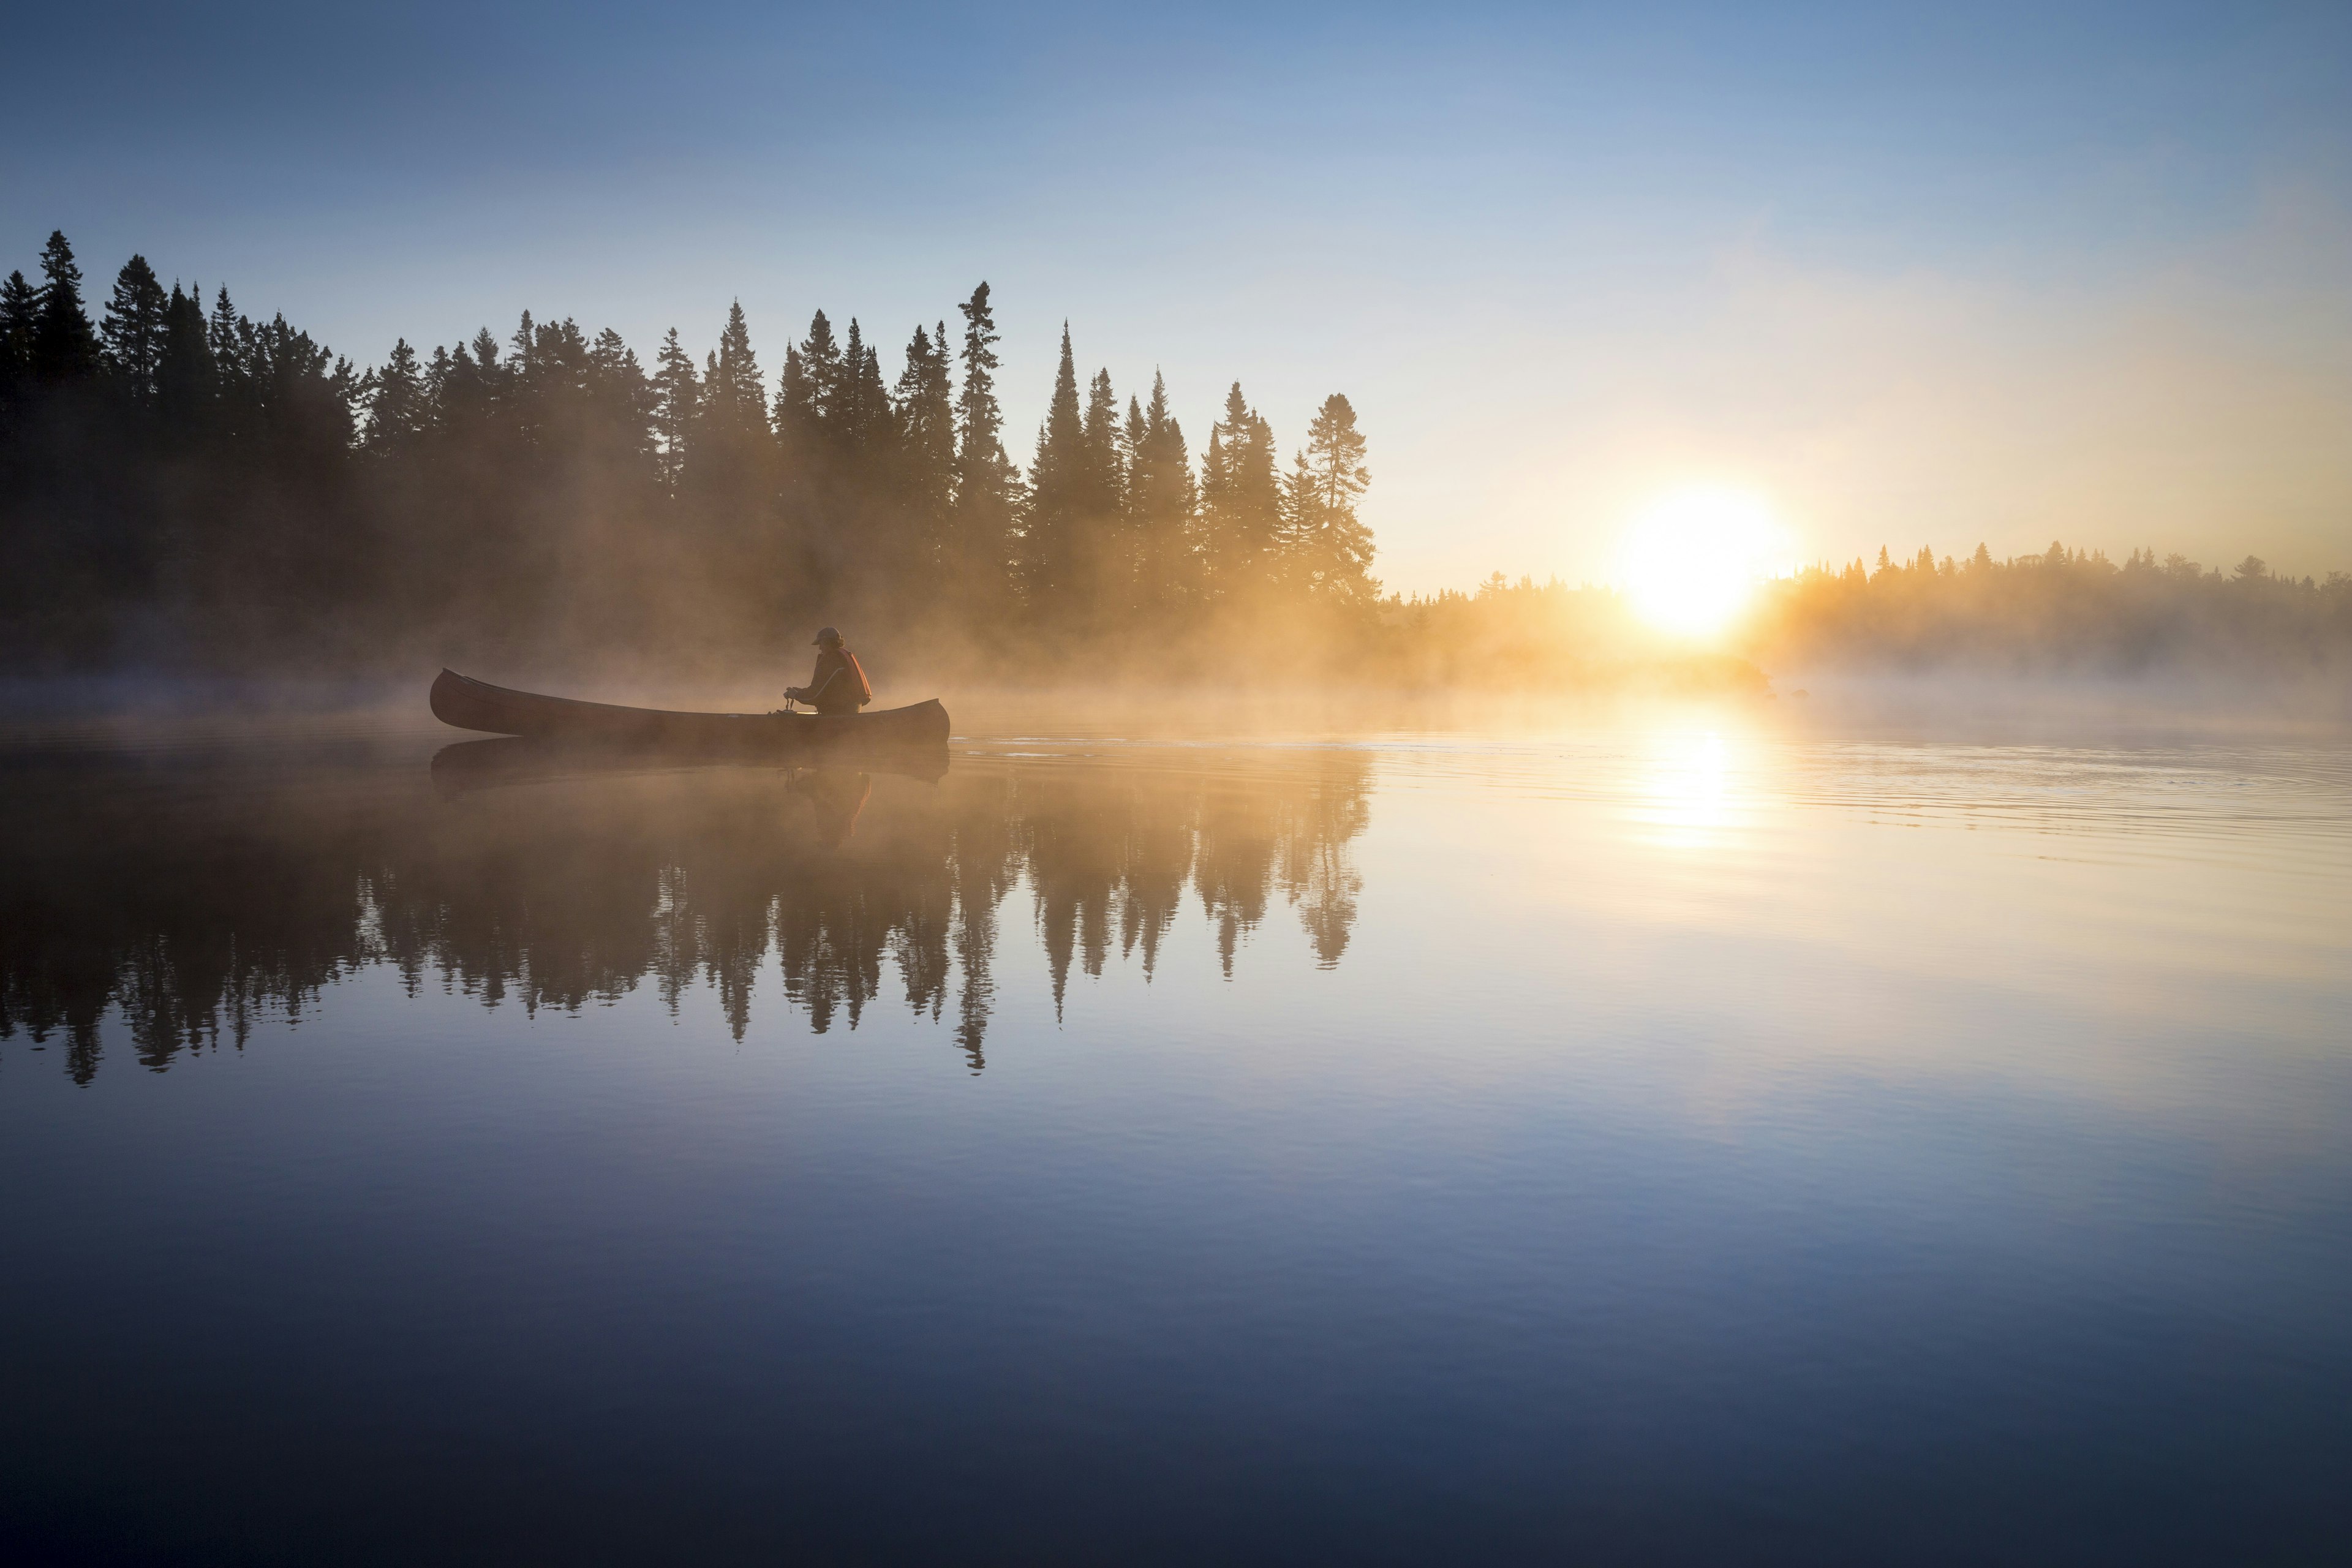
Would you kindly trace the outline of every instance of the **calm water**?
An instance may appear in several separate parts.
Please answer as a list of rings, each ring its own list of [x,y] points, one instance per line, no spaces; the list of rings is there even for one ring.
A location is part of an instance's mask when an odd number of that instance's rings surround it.
[[[2352,1549],[2352,756],[2334,743],[2039,746],[1866,742],[1717,714],[1553,738],[1168,746],[1040,735],[957,742],[945,776],[604,766],[413,731],[20,742],[0,766],[0,1546],[37,1561],[415,1561],[2320,1562]]]

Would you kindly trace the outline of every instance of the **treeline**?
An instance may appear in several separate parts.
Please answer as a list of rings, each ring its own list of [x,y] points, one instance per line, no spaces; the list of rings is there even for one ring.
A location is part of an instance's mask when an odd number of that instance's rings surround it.
[[[177,668],[405,673],[436,659],[506,673],[791,674],[814,624],[836,622],[898,668],[968,680],[1212,679],[1251,690],[1317,679],[1385,686],[1581,686],[1763,690],[1766,672],[1824,667],[2131,672],[2198,665],[2269,672],[2352,668],[2352,584],[2278,579],[2252,558],[2228,575],[2137,551],[2120,564],[2078,549],[1996,562],[1989,553],[1812,568],[1767,588],[1722,650],[1697,652],[1646,632],[1610,590],[1494,578],[1473,592],[1381,599],[1358,503],[1370,483],[1364,437],[1344,395],[1327,397],[1286,465],[1272,426],[1235,384],[1195,452],[1160,380],[1122,400],[1106,371],[1081,377],[1066,326],[1048,409],[1024,467],[1008,458],[989,286],[907,339],[894,376],[856,318],[841,333],[821,310],[768,376],[739,305],[699,364],[671,330],[646,366],[617,334],[523,315],[514,332],[420,351],[404,340],[363,370],[283,320],[248,317],[223,288],[166,287],[142,257],[122,266],[94,321],[70,246],[53,233],[32,281],[11,273],[0,297],[0,671]]]
[[[2042,553],[1997,560],[1983,544],[1961,561],[1923,548],[1911,560],[1895,560],[1882,547],[1875,565],[1814,566],[1773,584],[1760,597],[1742,638],[1745,649],[1772,670],[1825,668],[1889,670],[1965,668],[1989,672],[2124,676],[2202,670],[2280,677],[2352,675],[2352,574],[2334,570],[2325,579],[2284,577],[2250,554],[2225,574],[2173,553],[2159,561],[2152,548],[2132,551],[2119,564],[2102,552],[2053,543]]]
[[[952,647],[1210,647],[1223,626],[1276,621],[1292,629],[1360,625],[1377,602],[1370,537],[1356,509],[1370,479],[1363,437],[1344,395],[1326,399],[1286,467],[1271,427],[1234,384],[1196,460],[1161,382],[1121,399],[1106,371],[1081,378],[1066,327],[1048,411],[1025,468],[1007,458],[991,289],[982,283],[947,321],[916,326],[887,378],[881,351],[854,317],[844,333],[820,310],[770,384],[739,304],[699,366],[671,331],[646,366],[616,333],[524,316],[511,335],[419,350],[402,339],[374,368],[361,369],[284,321],[243,313],[226,290],[164,283],[142,256],[122,266],[94,322],[68,241],[51,235],[33,284],[19,270],[0,289],[0,653],[17,669],[184,660],[261,666],[299,651],[351,667],[390,654],[543,662],[588,651],[719,661],[798,648],[814,622],[888,623],[894,638]]]

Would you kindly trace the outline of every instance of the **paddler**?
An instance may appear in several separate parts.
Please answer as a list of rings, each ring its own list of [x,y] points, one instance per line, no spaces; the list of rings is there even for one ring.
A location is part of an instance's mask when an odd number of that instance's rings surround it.
[[[808,686],[788,688],[784,693],[788,700],[807,702],[820,714],[854,715],[872,700],[872,688],[854,653],[847,649],[838,630],[827,626],[819,631],[812,645],[819,648],[814,674]]]

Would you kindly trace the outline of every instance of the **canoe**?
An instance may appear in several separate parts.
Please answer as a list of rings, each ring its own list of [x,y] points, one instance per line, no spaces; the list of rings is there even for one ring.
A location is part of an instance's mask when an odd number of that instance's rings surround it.
[[[461,729],[537,739],[610,744],[726,750],[883,750],[945,747],[950,721],[936,699],[908,707],[847,715],[782,712],[743,714],[657,710],[575,700],[501,688],[443,668],[430,689],[430,710],[444,722]]]

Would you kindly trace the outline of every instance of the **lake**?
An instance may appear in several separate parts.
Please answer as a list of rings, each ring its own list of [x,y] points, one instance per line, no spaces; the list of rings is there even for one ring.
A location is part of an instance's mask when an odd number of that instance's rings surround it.
[[[244,722],[19,734],[0,769],[0,1545],[26,1562],[2204,1563],[2338,1559],[2352,1532],[2352,750],[2336,739],[2137,732],[2098,742],[1856,729],[1754,710],[1689,709],[1522,732],[1141,741],[1102,726],[994,726],[913,773],[599,761],[389,722]]]

